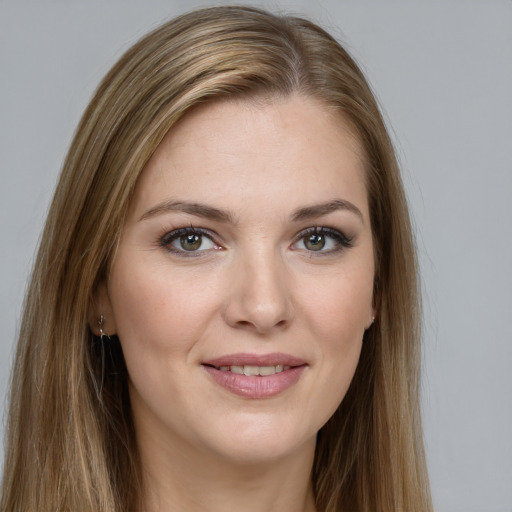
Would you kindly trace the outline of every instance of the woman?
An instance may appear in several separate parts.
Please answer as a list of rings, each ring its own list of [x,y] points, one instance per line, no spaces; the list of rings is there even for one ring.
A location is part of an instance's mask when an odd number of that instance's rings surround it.
[[[310,22],[243,7],[219,7],[192,12],[163,25],[129,49],[103,81],[83,117],[63,169],[48,218],[26,302],[13,378],[2,501],[2,510],[86,510],[103,511],[208,510],[352,511],[431,510],[422,442],[418,397],[419,341],[416,264],[407,209],[393,150],[373,95],[356,64],[330,36]]]

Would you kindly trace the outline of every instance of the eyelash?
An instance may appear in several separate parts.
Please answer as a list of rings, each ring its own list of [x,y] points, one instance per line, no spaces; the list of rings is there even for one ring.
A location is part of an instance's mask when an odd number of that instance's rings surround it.
[[[307,251],[311,257],[316,256],[328,256],[345,250],[353,246],[353,237],[349,237],[344,233],[336,229],[325,227],[312,227],[301,232],[297,235],[296,240],[293,245],[295,245],[300,242],[313,235],[330,238],[334,240],[336,247],[325,251],[315,251],[311,250]]]
[[[159,245],[169,252],[184,257],[201,257],[205,251],[188,251],[183,249],[179,249],[173,246],[171,243],[183,236],[197,235],[209,239],[218,249],[222,249],[215,241],[215,237],[213,233],[205,229],[192,226],[189,227],[176,229],[166,233],[166,234],[159,239]]]
[[[158,240],[158,245],[169,252],[182,257],[197,257],[204,256],[204,253],[211,249],[186,251],[185,249],[178,249],[172,245],[173,242],[184,236],[196,235],[207,238],[211,243],[215,245],[217,250],[223,249],[220,245],[216,243],[215,236],[211,231],[201,228],[191,226],[189,227],[176,229],[168,232]],[[336,247],[325,251],[321,250],[317,251],[304,249],[294,249],[297,250],[302,250],[308,253],[310,257],[317,256],[325,256],[337,253],[349,248],[353,246],[353,238],[349,237],[339,230],[326,227],[312,227],[300,232],[295,238],[292,247],[309,237],[316,235],[334,240]]]

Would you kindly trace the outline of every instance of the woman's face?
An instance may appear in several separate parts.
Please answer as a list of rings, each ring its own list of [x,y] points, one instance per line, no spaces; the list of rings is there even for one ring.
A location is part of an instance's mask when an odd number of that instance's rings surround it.
[[[345,394],[357,366],[364,331],[371,324],[374,269],[372,238],[360,145],[345,123],[314,100],[298,96],[266,102],[226,101],[204,105],[186,116],[161,142],[138,182],[109,278],[99,295],[106,332],[117,332],[126,358],[134,420],[139,443],[187,450],[245,462],[274,459],[314,445],[316,433],[335,411]]]

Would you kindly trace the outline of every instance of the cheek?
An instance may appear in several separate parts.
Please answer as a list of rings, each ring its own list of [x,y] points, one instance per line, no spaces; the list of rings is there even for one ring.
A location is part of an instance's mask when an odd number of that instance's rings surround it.
[[[318,276],[308,292],[304,294],[302,300],[304,312],[314,329],[319,335],[319,339],[339,347],[354,340],[361,340],[366,326],[371,315],[373,295],[373,273],[371,267],[367,268],[360,266],[341,271],[335,275]]]
[[[164,266],[152,267],[142,264],[135,264],[131,261],[126,261],[120,258],[113,269],[109,287],[111,291],[110,298],[119,336],[127,359],[131,352],[148,354],[147,349],[151,349],[152,354],[158,356],[185,349],[197,339],[215,308],[214,299],[207,286],[203,283],[202,289],[198,291],[195,280],[188,277],[182,272],[172,272]]]
[[[320,370],[317,374],[317,390],[321,390],[321,395],[318,399],[318,411],[322,424],[329,419],[345,396],[356,369],[359,359],[365,327],[371,314],[373,286],[372,273],[364,269],[351,268],[351,271],[343,272],[336,276],[317,279],[316,284],[309,294],[304,294],[302,310],[312,337],[316,340],[316,357]]]

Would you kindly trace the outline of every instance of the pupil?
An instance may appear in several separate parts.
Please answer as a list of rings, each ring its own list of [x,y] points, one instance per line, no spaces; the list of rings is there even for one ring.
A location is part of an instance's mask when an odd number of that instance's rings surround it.
[[[180,241],[182,248],[188,251],[192,251],[198,249],[201,245],[202,239],[201,241],[201,236],[196,234],[188,234],[190,235],[185,235],[180,238]]]
[[[305,244],[308,249],[315,251],[321,250],[325,245],[325,238],[321,235],[317,234],[313,234],[307,237],[306,236]]]

